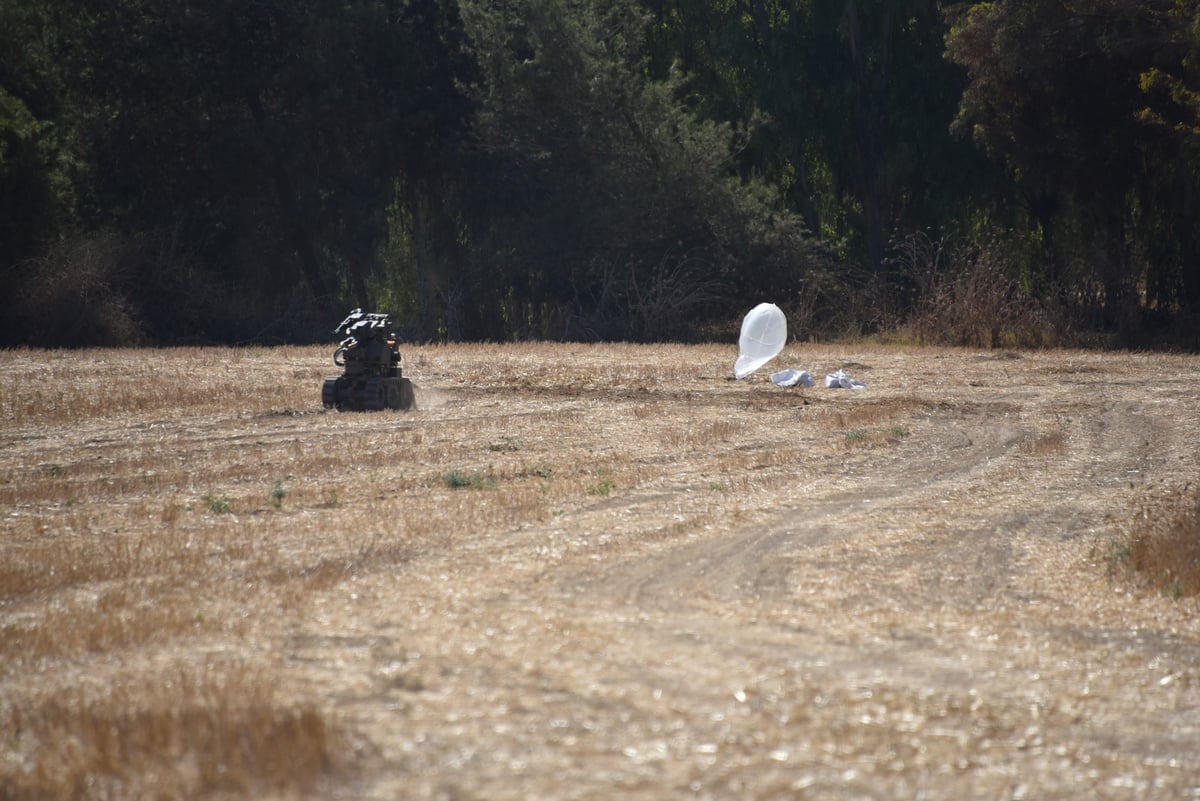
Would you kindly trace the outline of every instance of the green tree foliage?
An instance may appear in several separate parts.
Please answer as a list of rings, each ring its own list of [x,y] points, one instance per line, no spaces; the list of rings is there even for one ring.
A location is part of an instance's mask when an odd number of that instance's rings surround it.
[[[435,0],[373,0],[240,3],[227,0],[198,4],[185,0],[65,0],[53,6],[56,58],[72,80],[65,86],[59,123],[87,144],[80,156],[91,165],[91,180],[80,186],[79,223],[89,230],[115,230],[131,238],[171,241],[171,259],[143,258],[135,277],[139,294],[194,295],[195,288],[179,281],[183,274],[203,267],[203,282],[221,282],[264,298],[263,307],[279,310],[298,284],[323,309],[370,303],[367,278],[387,231],[387,212],[398,176],[430,183],[466,128],[472,109],[459,84],[471,79],[472,62],[462,50],[456,5]],[[146,303],[151,329],[178,327],[178,320],[152,318],[160,304]]]
[[[478,129],[484,164],[481,176],[488,190],[475,214],[485,222],[476,228],[475,256],[501,276],[505,335],[652,339],[693,335],[717,307],[723,315],[730,296],[745,297],[770,289],[787,290],[815,277],[822,261],[797,216],[783,207],[763,183],[738,179],[731,158],[740,136],[729,124],[698,120],[684,110],[675,84],[645,79],[644,16],[633,1],[567,2],[560,0],[524,0],[499,6],[478,3],[465,18],[484,60],[485,89]]]
[[[1195,3],[1188,10],[1169,1],[1104,0],[1084,5],[1063,4],[1057,0],[1000,0],[957,9],[947,44],[948,56],[968,69],[970,77],[955,124],[1007,168],[1043,241],[1045,257],[1041,280],[1090,317],[1086,322],[1133,336],[1140,328],[1139,310],[1179,311],[1181,303],[1195,308],[1195,278],[1200,251],[1195,230],[1200,172],[1193,136],[1185,130],[1147,123],[1169,113],[1192,113],[1186,94],[1178,92],[1191,80],[1186,52],[1194,46]]]
[[[1147,264],[1146,291],[1148,306],[1177,312],[1178,322],[1189,327],[1194,345],[1200,310],[1200,229],[1197,225],[1197,192],[1200,181],[1200,4],[1193,0],[1178,0],[1165,17],[1158,33],[1155,64],[1142,72],[1139,83],[1146,94],[1146,105],[1139,113],[1139,120],[1164,135],[1164,167],[1142,182],[1134,214],[1140,230],[1144,231]],[[1177,341],[1187,340],[1188,334],[1174,336]]]
[[[97,130],[98,211],[119,213],[125,203],[140,220],[171,224],[182,218],[196,221],[215,248],[254,250],[273,266],[263,276],[273,284],[301,278],[317,298],[332,297],[338,277],[348,277],[358,300],[364,303],[361,267],[384,235],[383,212],[391,198],[393,177],[402,173],[425,175],[436,169],[438,149],[465,124],[469,109],[454,83],[468,66],[460,57],[452,9],[434,1],[333,3],[326,0],[280,3],[213,2],[196,6],[185,0],[106,1],[75,13],[90,82],[81,94],[92,100],[92,129]]]
[[[1200,3],[1195,0],[1004,0],[959,4],[927,0],[452,0],[0,0],[0,343],[75,344],[313,337],[355,304],[386,309],[416,338],[687,338],[730,329],[753,302],[773,299],[804,323],[864,329],[915,320],[932,332],[930,296],[972,298],[989,287],[1003,316],[1037,332],[1021,342],[1055,341],[1049,309],[1070,308],[1072,323],[1132,345],[1151,335],[1194,345],[1200,308]],[[918,265],[912,242],[968,257]],[[869,319],[839,321],[831,309],[872,307]],[[978,342],[1010,341],[990,324]],[[851,293],[855,304],[824,302]]]
[[[36,118],[23,101],[0,86],[0,239],[6,252],[17,259],[26,258],[34,253],[38,244],[44,239],[53,219],[52,154],[47,123]]]
[[[948,134],[963,80],[961,71],[944,60],[942,3],[923,0],[664,0],[648,4],[656,13],[656,70],[676,69],[688,75],[698,109],[707,116],[749,124],[765,114],[742,158],[742,169],[771,177],[813,229],[850,244],[850,258],[875,271],[884,266],[888,240],[899,233],[951,226],[964,204],[984,185],[994,185],[982,160]]]
[[[53,123],[58,111],[58,73],[46,41],[51,36],[46,7],[31,0],[0,0],[0,342],[17,337],[14,303],[28,260],[41,252],[53,238],[62,217],[68,216],[71,206],[66,160],[62,157],[61,132]]]

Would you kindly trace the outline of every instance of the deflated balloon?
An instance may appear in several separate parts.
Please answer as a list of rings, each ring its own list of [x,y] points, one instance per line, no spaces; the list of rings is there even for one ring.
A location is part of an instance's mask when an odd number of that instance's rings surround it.
[[[783,313],[776,305],[769,303],[761,303],[750,311],[743,320],[739,341],[739,355],[734,366],[736,379],[741,379],[754,372],[779,354],[786,343],[787,331],[786,319]]]

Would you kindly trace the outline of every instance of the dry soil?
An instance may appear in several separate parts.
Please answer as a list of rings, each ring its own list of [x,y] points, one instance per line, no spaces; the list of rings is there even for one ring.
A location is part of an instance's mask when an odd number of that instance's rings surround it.
[[[775,362],[744,381],[733,381],[731,346],[530,345],[409,347],[403,351],[419,410],[355,415],[320,409],[320,379],[334,372],[324,348],[0,353],[0,479],[6,505],[0,552],[11,567],[50,542],[210,543],[212,554],[195,586],[196,625],[89,645],[38,645],[36,655],[3,654],[0,695],[31,710],[82,676],[104,683],[233,654],[266,670],[288,699],[314,704],[343,733],[348,756],[315,786],[285,791],[348,799],[593,799],[1200,798],[1200,621],[1196,599],[1174,599],[1122,571],[1121,544],[1136,518],[1200,476],[1200,357],[1068,351],[1006,353],[892,347],[791,345]],[[77,581],[41,584],[27,576],[0,596],[0,625],[11,634],[53,625],[55,609],[91,609],[105,589],[82,574]],[[782,367],[808,368],[818,379],[841,367],[865,389],[777,388],[765,376]],[[118,611],[129,617],[180,592],[139,575],[122,578],[143,588]],[[55,752],[10,745],[0,759],[11,776]]]

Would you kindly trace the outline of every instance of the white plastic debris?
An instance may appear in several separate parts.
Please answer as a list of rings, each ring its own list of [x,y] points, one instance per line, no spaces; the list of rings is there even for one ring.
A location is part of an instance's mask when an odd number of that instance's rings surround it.
[[[770,375],[770,381],[778,386],[785,387],[792,387],[798,385],[802,385],[806,387],[813,387],[815,382],[810,373],[805,370],[800,370],[793,368],[789,368],[784,370],[776,372]]]
[[[739,355],[734,365],[735,377],[741,379],[753,373],[780,353],[786,343],[787,331],[786,319],[783,313],[776,305],[769,303],[761,303],[749,312],[743,320],[739,341]]]
[[[854,380],[840,369],[835,372],[827,375],[825,379],[825,387],[830,388],[862,389],[866,386],[860,381]]]

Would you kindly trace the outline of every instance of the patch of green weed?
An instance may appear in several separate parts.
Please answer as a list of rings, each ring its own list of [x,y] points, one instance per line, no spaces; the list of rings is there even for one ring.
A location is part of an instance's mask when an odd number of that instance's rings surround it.
[[[210,512],[217,514],[222,514],[231,512],[231,505],[229,499],[224,495],[217,497],[210,494],[205,494],[201,498],[207,506]]]
[[[467,471],[456,468],[442,475],[443,482],[452,489],[461,489],[465,488],[476,489],[487,489],[494,488],[496,482],[494,478],[479,471]]]
[[[283,500],[287,497],[287,491],[283,486],[281,480],[276,480],[270,494],[271,504],[277,509],[281,508]]]

